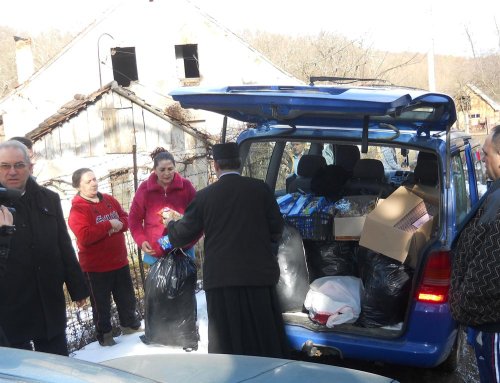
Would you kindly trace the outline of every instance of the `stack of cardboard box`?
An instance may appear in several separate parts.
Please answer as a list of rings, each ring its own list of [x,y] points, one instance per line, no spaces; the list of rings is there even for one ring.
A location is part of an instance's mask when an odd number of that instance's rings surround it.
[[[435,218],[439,211],[439,194],[436,188],[424,188],[417,186],[410,188],[401,186],[386,199],[379,203],[375,209],[367,215],[359,243],[362,246],[404,263],[414,268],[418,260],[418,254],[431,236],[435,223]]]

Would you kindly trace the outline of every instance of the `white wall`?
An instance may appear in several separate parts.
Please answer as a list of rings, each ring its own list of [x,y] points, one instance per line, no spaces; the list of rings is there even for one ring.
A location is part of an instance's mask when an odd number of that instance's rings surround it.
[[[183,0],[150,2],[129,0],[76,38],[65,51],[48,66],[38,72],[26,83],[0,102],[0,111],[3,115],[6,137],[24,134],[36,128],[40,122],[56,112],[60,106],[73,99],[75,94],[88,94],[113,80],[109,52],[111,47],[135,46],[139,81],[130,88],[151,104],[162,108],[170,102],[169,91],[182,85],[178,76],[174,45],[179,44],[198,44],[200,76],[200,85],[219,86],[245,84],[290,84],[299,82],[275,67],[233,34],[218,25],[211,19],[202,14],[194,7]],[[98,47],[102,63],[98,62]]]

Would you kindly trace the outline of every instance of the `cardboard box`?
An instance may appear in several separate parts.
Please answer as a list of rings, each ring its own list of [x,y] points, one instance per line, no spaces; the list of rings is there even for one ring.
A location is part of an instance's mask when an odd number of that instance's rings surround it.
[[[359,244],[362,246],[409,265],[415,267],[419,250],[429,240],[433,227],[433,214],[437,214],[437,206],[427,205],[423,199],[402,185],[386,199],[379,204],[372,212],[367,215]]]
[[[366,216],[361,216],[357,217],[334,218],[334,236],[335,240],[342,241],[359,241],[365,222]]]
[[[353,211],[344,211],[337,209],[334,219],[333,230],[335,240],[344,241],[358,241],[362,233],[366,217],[369,212],[373,210],[378,200],[377,196],[364,195],[360,196],[348,196],[344,197],[335,204],[353,205]]]
[[[412,192],[426,201],[436,206],[439,206],[440,198],[440,192],[438,187],[431,186],[425,185],[415,185],[409,189],[412,191]]]

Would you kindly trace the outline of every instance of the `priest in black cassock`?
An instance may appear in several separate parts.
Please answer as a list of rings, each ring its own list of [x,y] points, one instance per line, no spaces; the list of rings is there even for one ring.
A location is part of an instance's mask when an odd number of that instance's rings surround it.
[[[205,236],[204,245],[203,284],[206,295],[208,318],[208,353],[236,354],[275,357],[289,357],[282,315],[275,288],[279,278],[279,268],[276,254],[284,223],[274,196],[267,184],[260,180],[242,176],[239,172],[241,161],[236,143],[214,144],[213,157],[218,181],[199,191],[185,212],[183,218],[177,221],[166,221],[170,241],[176,247],[183,247],[199,237],[202,232]]]

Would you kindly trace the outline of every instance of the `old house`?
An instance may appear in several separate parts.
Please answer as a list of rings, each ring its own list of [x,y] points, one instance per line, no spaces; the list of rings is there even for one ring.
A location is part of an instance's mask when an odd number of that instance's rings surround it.
[[[173,101],[166,95],[176,87],[198,85],[232,85],[262,83],[284,84],[299,83],[296,79],[276,67],[265,57],[236,35],[187,0],[155,1],[123,0],[101,15],[72,41],[63,51],[37,72],[31,75],[13,91],[0,100],[0,115],[6,137],[22,135],[32,130],[76,94],[90,94],[111,81],[115,81],[121,86],[129,89],[146,102],[163,110]],[[206,129],[204,118],[193,113],[192,122]],[[221,126],[216,124],[215,133]],[[26,52],[26,43],[21,48]],[[26,59],[29,55],[18,55]]]
[[[459,129],[467,131],[471,133],[483,134],[487,134],[492,127],[500,124],[500,103],[496,100],[484,90],[472,84],[468,84],[463,87],[458,95],[455,99],[457,111],[457,121]]]

